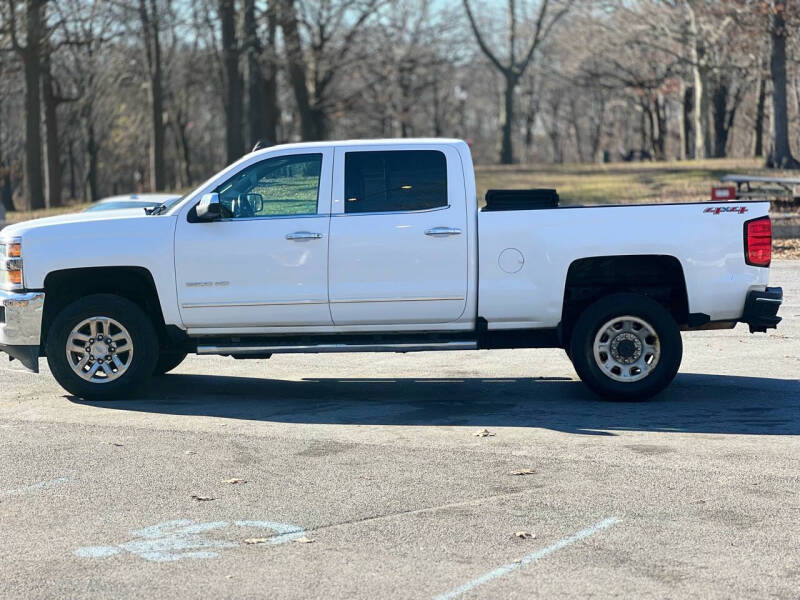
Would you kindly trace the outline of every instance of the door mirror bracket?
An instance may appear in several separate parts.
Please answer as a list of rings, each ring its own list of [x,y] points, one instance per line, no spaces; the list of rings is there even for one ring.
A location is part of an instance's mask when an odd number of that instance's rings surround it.
[[[218,193],[209,193],[203,195],[200,201],[196,207],[196,211],[197,219],[201,221],[212,221],[219,220],[222,214],[220,199]]]

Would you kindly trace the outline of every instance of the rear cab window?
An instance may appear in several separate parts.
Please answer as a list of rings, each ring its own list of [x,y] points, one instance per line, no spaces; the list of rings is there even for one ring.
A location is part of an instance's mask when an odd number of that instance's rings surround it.
[[[447,161],[443,152],[436,150],[400,150],[396,151],[348,151],[345,155],[345,195],[344,210],[345,214],[420,211],[448,207]]]

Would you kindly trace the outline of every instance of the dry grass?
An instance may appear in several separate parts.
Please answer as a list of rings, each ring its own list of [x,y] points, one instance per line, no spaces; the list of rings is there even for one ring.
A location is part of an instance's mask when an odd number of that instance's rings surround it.
[[[719,178],[724,174],[733,172],[778,175],[777,171],[766,171],[762,166],[762,161],[750,159],[719,159],[713,160],[656,163],[652,162],[578,165],[478,166],[476,170],[478,197],[482,200],[487,189],[498,188],[556,188],[563,204],[649,203],[666,202],[685,202],[710,200],[710,187],[719,184]]]
[[[780,259],[789,259],[800,260],[800,239],[775,239],[773,242],[773,258]]]

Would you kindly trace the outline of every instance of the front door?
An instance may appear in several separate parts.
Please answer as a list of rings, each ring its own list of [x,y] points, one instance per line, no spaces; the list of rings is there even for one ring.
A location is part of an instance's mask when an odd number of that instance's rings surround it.
[[[367,325],[448,323],[459,320],[465,309],[468,283],[468,238],[464,178],[458,153],[450,147],[422,146],[418,149],[386,149],[367,146],[336,149],[330,245],[330,306],[334,325]]]
[[[184,324],[190,328],[232,328],[298,326],[323,326],[332,324],[328,303],[328,239],[333,150],[327,149],[284,152],[247,165],[212,191],[219,193],[223,214],[219,221],[199,222],[192,218],[192,211],[178,223],[175,242],[175,264],[180,310]]]

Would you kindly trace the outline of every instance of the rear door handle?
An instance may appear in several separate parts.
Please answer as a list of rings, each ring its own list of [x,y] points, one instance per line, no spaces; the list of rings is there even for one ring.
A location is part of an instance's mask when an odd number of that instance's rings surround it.
[[[320,233],[305,231],[300,231],[298,232],[290,233],[286,235],[286,240],[298,240],[317,239],[321,239],[324,234]]]
[[[445,227],[435,227],[425,231],[425,234],[431,236],[444,236],[457,235],[461,234],[461,228]]]

